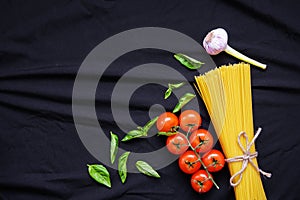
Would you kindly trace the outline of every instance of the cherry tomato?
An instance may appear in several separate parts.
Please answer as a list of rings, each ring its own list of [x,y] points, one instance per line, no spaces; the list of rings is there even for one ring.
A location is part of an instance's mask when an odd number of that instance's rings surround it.
[[[191,180],[191,185],[193,189],[197,192],[202,193],[208,192],[212,187],[213,186],[213,182],[208,178],[208,175],[205,170],[200,170],[198,171],[192,175]]]
[[[204,129],[198,129],[193,132],[189,138],[189,140],[191,144],[192,147],[195,148],[198,153],[204,153],[212,149],[213,145],[214,145],[214,141],[213,137],[210,132]]]
[[[202,119],[199,113],[193,110],[185,110],[180,114],[179,119],[180,128],[186,132],[188,132],[191,126],[188,125],[193,125],[190,131],[193,131],[198,129],[202,122]]]
[[[170,112],[164,112],[166,113],[162,113],[158,118],[156,123],[157,129],[161,132],[168,132],[173,131],[172,129],[177,126],[178,126],[179,122],[177,116],[174,114]]]
[[[225,163],[224,155],[219,150],[213,149],[212,150],[204,154],[204,157],[203,155],[202,160],[204,164],[209,172],[217,172],[221,170],[224,167]]]
[[[193,152],[195,151],[188,150],[181,155],[178,160],[179,166],[182,171],[187,174],[192,174],[199,170],[201,166],[201,164],[199,160],[198,161],[198,156]]]
[[[166,142],[166,146],[170,153],[171,152],[173,154],[179,155],[183,153],[189,148],[188,141],[184,134],[177,132],[177,134],[169,136],[168,137]]]

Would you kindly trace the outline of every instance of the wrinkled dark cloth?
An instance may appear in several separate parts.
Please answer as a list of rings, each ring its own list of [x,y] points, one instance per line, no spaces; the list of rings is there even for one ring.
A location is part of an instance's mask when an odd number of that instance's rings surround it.
[[[116,170],[110,168],[112,184],[112,190],[100,185],[88,176],[86,164],[91,163],[100,163],[87,150],[80,140],[75,127],[72,114],[72,91],[75,78],[81,64],[93,48],[109,37],[126,30],[141,27],[162,27],[182,32],[200,43],[208,31],[218,27],[223,27],[229,32],[229,44],[243,53],[268,65],[267,71],[263,71],[253,67],[251,71],[252,77],[254,125],[263,127],[263,131],[256,143],[260,168],[273,173],[271,179],[261,178],[269,200],[287,199],[292,200],[298,198],[300,139],[299,131],[300,73],[299,55],[300,43],[299,3],[295,1],[263,1],[209,0],[201,1],[193,0],[181,1],[177,0],[151,1],[100,0],[18,1],[2,0],[0,4],[0,193],[0,199],[10,200],[73,199],[128,199],[132,200],[155,199],[234,199],[234,191],[229,182],[230,175],[227,167],[221,172],[214,176],[221,189],[213,188],[209,193],[199,195],[191,189],[189,181],[191,177],[182,173],[175,162],[160,170],[161,179],[150,178],[140,174],[129,174],[125,184],[121,184]],[[121,138],[126,134],[116,129],[110,109],[110,97],[113,87],[125,72],[121,70],[122,66],[133,66],[153,62],[181,67],[172,57],[172,53],[152,50],[133,51],[112,65],[102,78],[103,84],[99,85],[96,96],[96,109],[99,120],[108,136],[110,130],[116,130]],[[164,93],[164,88],[150,85],[136,91],[131,100],[130,113],[137,124],[143,124],[149,119],[148,112],[151,105],[163,101],[159,93]],[[148,138],[127,144],[122,144],[124,149],[132,151],[151,151],[164,145],[164,139]],[[212,57],[217,66],[239,61],[224,53]],[[192,84],[195,73],[181,68],[181,70]],[[210,120],[204,112],[204,121]]]

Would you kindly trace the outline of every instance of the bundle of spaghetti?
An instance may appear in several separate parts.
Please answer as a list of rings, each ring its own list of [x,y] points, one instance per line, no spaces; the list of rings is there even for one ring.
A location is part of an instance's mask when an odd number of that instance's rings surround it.
[[[244,155],[244,153],[237,142],[238,136],[242,131],[247,134],[249,141],[253,139],[254,135],[252,105],[250,65],[242,63],[232,65],[222,66],[208,72],[203,75],[196,76],[195,78],[198,91],[206,106],[226,158],[232,158],[237,156]],[[242,176],[240,182],[234,187],[235,195],[237,200],[264,200],[266,197],[258,169],[249,164],[241,174]],[[242,162],[230,162],[228,165],[230,172],[232,176],[242,169]],[[246,139],[241,136],[241,144],[246,147]],[[256,152],[254,143],[249,150],[252,153]],[[257,166],[257,159],[252,157],[253,164]],[[233,178],[233,182],[238,182],[239,176]]]

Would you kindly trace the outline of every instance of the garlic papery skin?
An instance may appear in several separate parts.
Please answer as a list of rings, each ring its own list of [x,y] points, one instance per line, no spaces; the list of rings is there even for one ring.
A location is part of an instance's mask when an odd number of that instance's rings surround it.
[[[212,55],[216,55],[223,51],[241,60],[249,63],[262,69],[266,69],[266,64],[261,63],[246,56],[237,51],[228,45],[228,35],[226,31],[222,28],[218,28],[209,32],[206,36],[203,41],[203,46],[208,54]]]
[[[217,28],[217,29],[210,31],[206,36],[203,41],[203,45],[206,50],[208,54],[212,55],[216,55],[225,50],[227,45],[228,39],[228,35],[226,31],[222,28]]]

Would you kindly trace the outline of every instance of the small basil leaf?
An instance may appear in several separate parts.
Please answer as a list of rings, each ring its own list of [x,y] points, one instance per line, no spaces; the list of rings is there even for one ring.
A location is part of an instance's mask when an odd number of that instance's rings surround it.
[[[94,165],[87,165],[88,167],[88,172],[91,177],[96,181],[99,183],[104,185],[110,188],[111,188],[110,174],[109,173],[107,169],[102,165],[96,164],[92,164]]]
[[[141,137],[146,136],[147,136],[148,132],[150,129],[156,122],[158,118],[159,117],[156,117],[152,119],[147,122],[144,127],[137,127],[137,129],[129,131],[126,136],[122,139],[123,143],[125,141],[128,141],[132,139]]]
[[[184,54],[179,53],[174,55],[175,59],[176,59],[183,65],[190,69],[199,69],[204,63],[199,61]]]
[[[143,136],[147,136],[148,132],[150,129],[156,122],[158,118],[159,117],[156,117],[148,121],[144,127],[143,126],[144,133],[145,135]]]
[[[134,136],[142,136],[143,134],[143,130],[142,129],[138,129],[136,130],[132,130],[127,133],[127,135]]]
[[[111,163],[113,164],[115,160],[118,150],[118,144],[119,140],[117,135],[111,132],[110,131],[111,138],[110,151],[110,155]]]
[[[182,82],[181,83],[173,84],[168,84],[168,88],[165,93],[164,99],[167,99],[172,93],[173,89],[177,89],[181,87],[186,83]]]
[[[173,113],[176,113],[177,112],[190,101],[196,96],[197,95],[195,95],[191,93],[187,93],[179,99],[179,101],[173,110]]]
[[[168,84],[169,86],[169,88],[176,89],[177,89],[181,87],[186,83],[184,82],[179,82],[181,83],[173,84]]]
[[[172,89],[170,88],[168,88],[165,93],[164,95],[164,99],[167,99],[172,93]]]
[[[137,169],[142,173],[148,176],[157,177],[155,178],[160,178],[160,175],[147,163],[143,161],[137,161],[136,164]]]
[[[130,153],[131,152],[127,152],[123,153],[119,158],[118,163],[118,170],[119,176],[123,184],[126,180],[127,176],[127,163],[128,157]]]
[[[129,131],[125,137],[121,140],[123,142],[128,141],[132,139],[137,138],[144,136],[144,131],[142,130],[132,130],[130,131]]]

